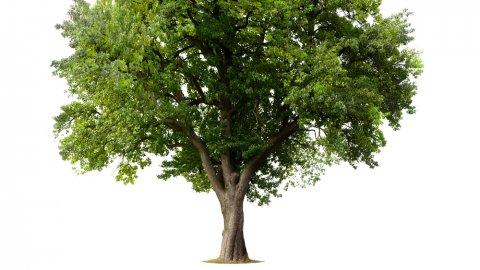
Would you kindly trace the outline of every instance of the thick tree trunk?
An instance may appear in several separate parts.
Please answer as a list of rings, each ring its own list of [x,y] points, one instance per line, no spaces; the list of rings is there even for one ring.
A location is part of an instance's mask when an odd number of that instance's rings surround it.
[[[222,212],[224,220],[224,226],[220,255],[218,259],[226,263],[247,262],[249,261],[249,259],[245,243],[243,231],[244,220],[243,205],[243,196],[240,198],[231,198],[226,200],[222,206]]]

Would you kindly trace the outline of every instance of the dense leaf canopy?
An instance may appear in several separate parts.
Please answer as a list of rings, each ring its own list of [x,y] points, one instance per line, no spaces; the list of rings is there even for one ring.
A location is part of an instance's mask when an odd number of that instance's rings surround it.
[[[58,26],[74,50],[70,57],[53,62],[54,73],[67,80],[72,100],[56,118],[55,131],[60,138],[60,150],[63,158],[77,164],[80,171],[100,170],[113,162],[119,162],[117,180],[133,184],[137,169],[151,165],[150,156],[165,156],[160,177],[165,179],[182,175],[199,192],[211,190],[213,184],[226,185],[225,166],[241,174],[252,164],[247,197],[262,204],[268,202],[271,195],[278,196],[278,189],[283,185],[302,185],[316,183],[324,165],[337,161],[346,161],[352,164],[365,163],[372,167],[377,165],[373,156],[386,143],[380,128],[385,119],[394,128],[398,128],[403,113],[413,113],[412,99],[416,89],[414,79],[421,73],[421,64],[417,52],[405,46],[412,40],[407,11],[385,18],[379,12],[380,0],[257,0],[187,0],[99,1],[94,5],[77,0],[69,12],[69,19]]]

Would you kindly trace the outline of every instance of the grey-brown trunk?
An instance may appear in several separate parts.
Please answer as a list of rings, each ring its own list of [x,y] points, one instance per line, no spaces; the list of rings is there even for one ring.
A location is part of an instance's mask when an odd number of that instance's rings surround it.
[[[222,212],[224,220],[224,226],[221,249],[219,259],[225,262],[245,262],[249,260],[244,238],[243,229],[244,222],[243,203],[243,198],[241,199],[234,199],[228,200],[222,208]]]

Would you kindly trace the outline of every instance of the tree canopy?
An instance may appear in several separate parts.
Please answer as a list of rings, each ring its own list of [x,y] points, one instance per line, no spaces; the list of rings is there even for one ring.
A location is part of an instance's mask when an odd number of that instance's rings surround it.
[[[415,113],[412,98],[416,92],[415,78],[420,74],[422,65],[417,52],[406,46],[412,39],[407,10],[386,18],[379,13],[380,0],[257,0],[145,0],[141,1],[101,0],[92,5],[82,0],[75,0],[69,12],[69,19],[56,26],[70,42],[73,52],[70,56],[52,63],[56,75],[66,79],[72,100],[55,119],[55,134],[60,137],[60,152],[63,158],[75,164],[80,172],[99,170],[118,161],[118,181],[133,183],[138,169],[151,165],[151,156],[165,156],[159,176],[164,179],[181,176],[191,183],[195,191],[204,192],[214,189],[218,196],[228,185],[233,174],[249,200],[263,204],[269,202],[271,196],[279,196],[281,187],[312,184],[318,181],[324,166],[341,160],[354,165],[364,163],[371,167],[377,166],[374,156],[386,142],[381,129],[384,122],[398,130],[403,113]]]

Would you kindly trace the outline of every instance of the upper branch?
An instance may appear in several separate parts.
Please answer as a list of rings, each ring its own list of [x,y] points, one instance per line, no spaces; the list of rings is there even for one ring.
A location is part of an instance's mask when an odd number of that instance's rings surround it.
[[[187,73],[185,74],[190,81],[193,87],[199,95],[201,99],[205,100],[206,99],[205,94],[197,78],[190,73]]]
[[[250,18],[253,12],[251,11],[247,12],[247,13],[245,17],[244,23],[235,27],[235,31],[239,32],[237,31],[241,30],[247,28],[247,27],[249,23]]]
[[[194,45],[192,44],[190,45],[189,45],[176,51],[173,58],[176,58],[180,56],[180,54],[188,50],[189,49],[194,47]]]
[[[185,36],[189,42],[197,48],[205,55],[209,55],[213,54],[213,50],[207,45],[195,36],[187,35],[185,35]]]

